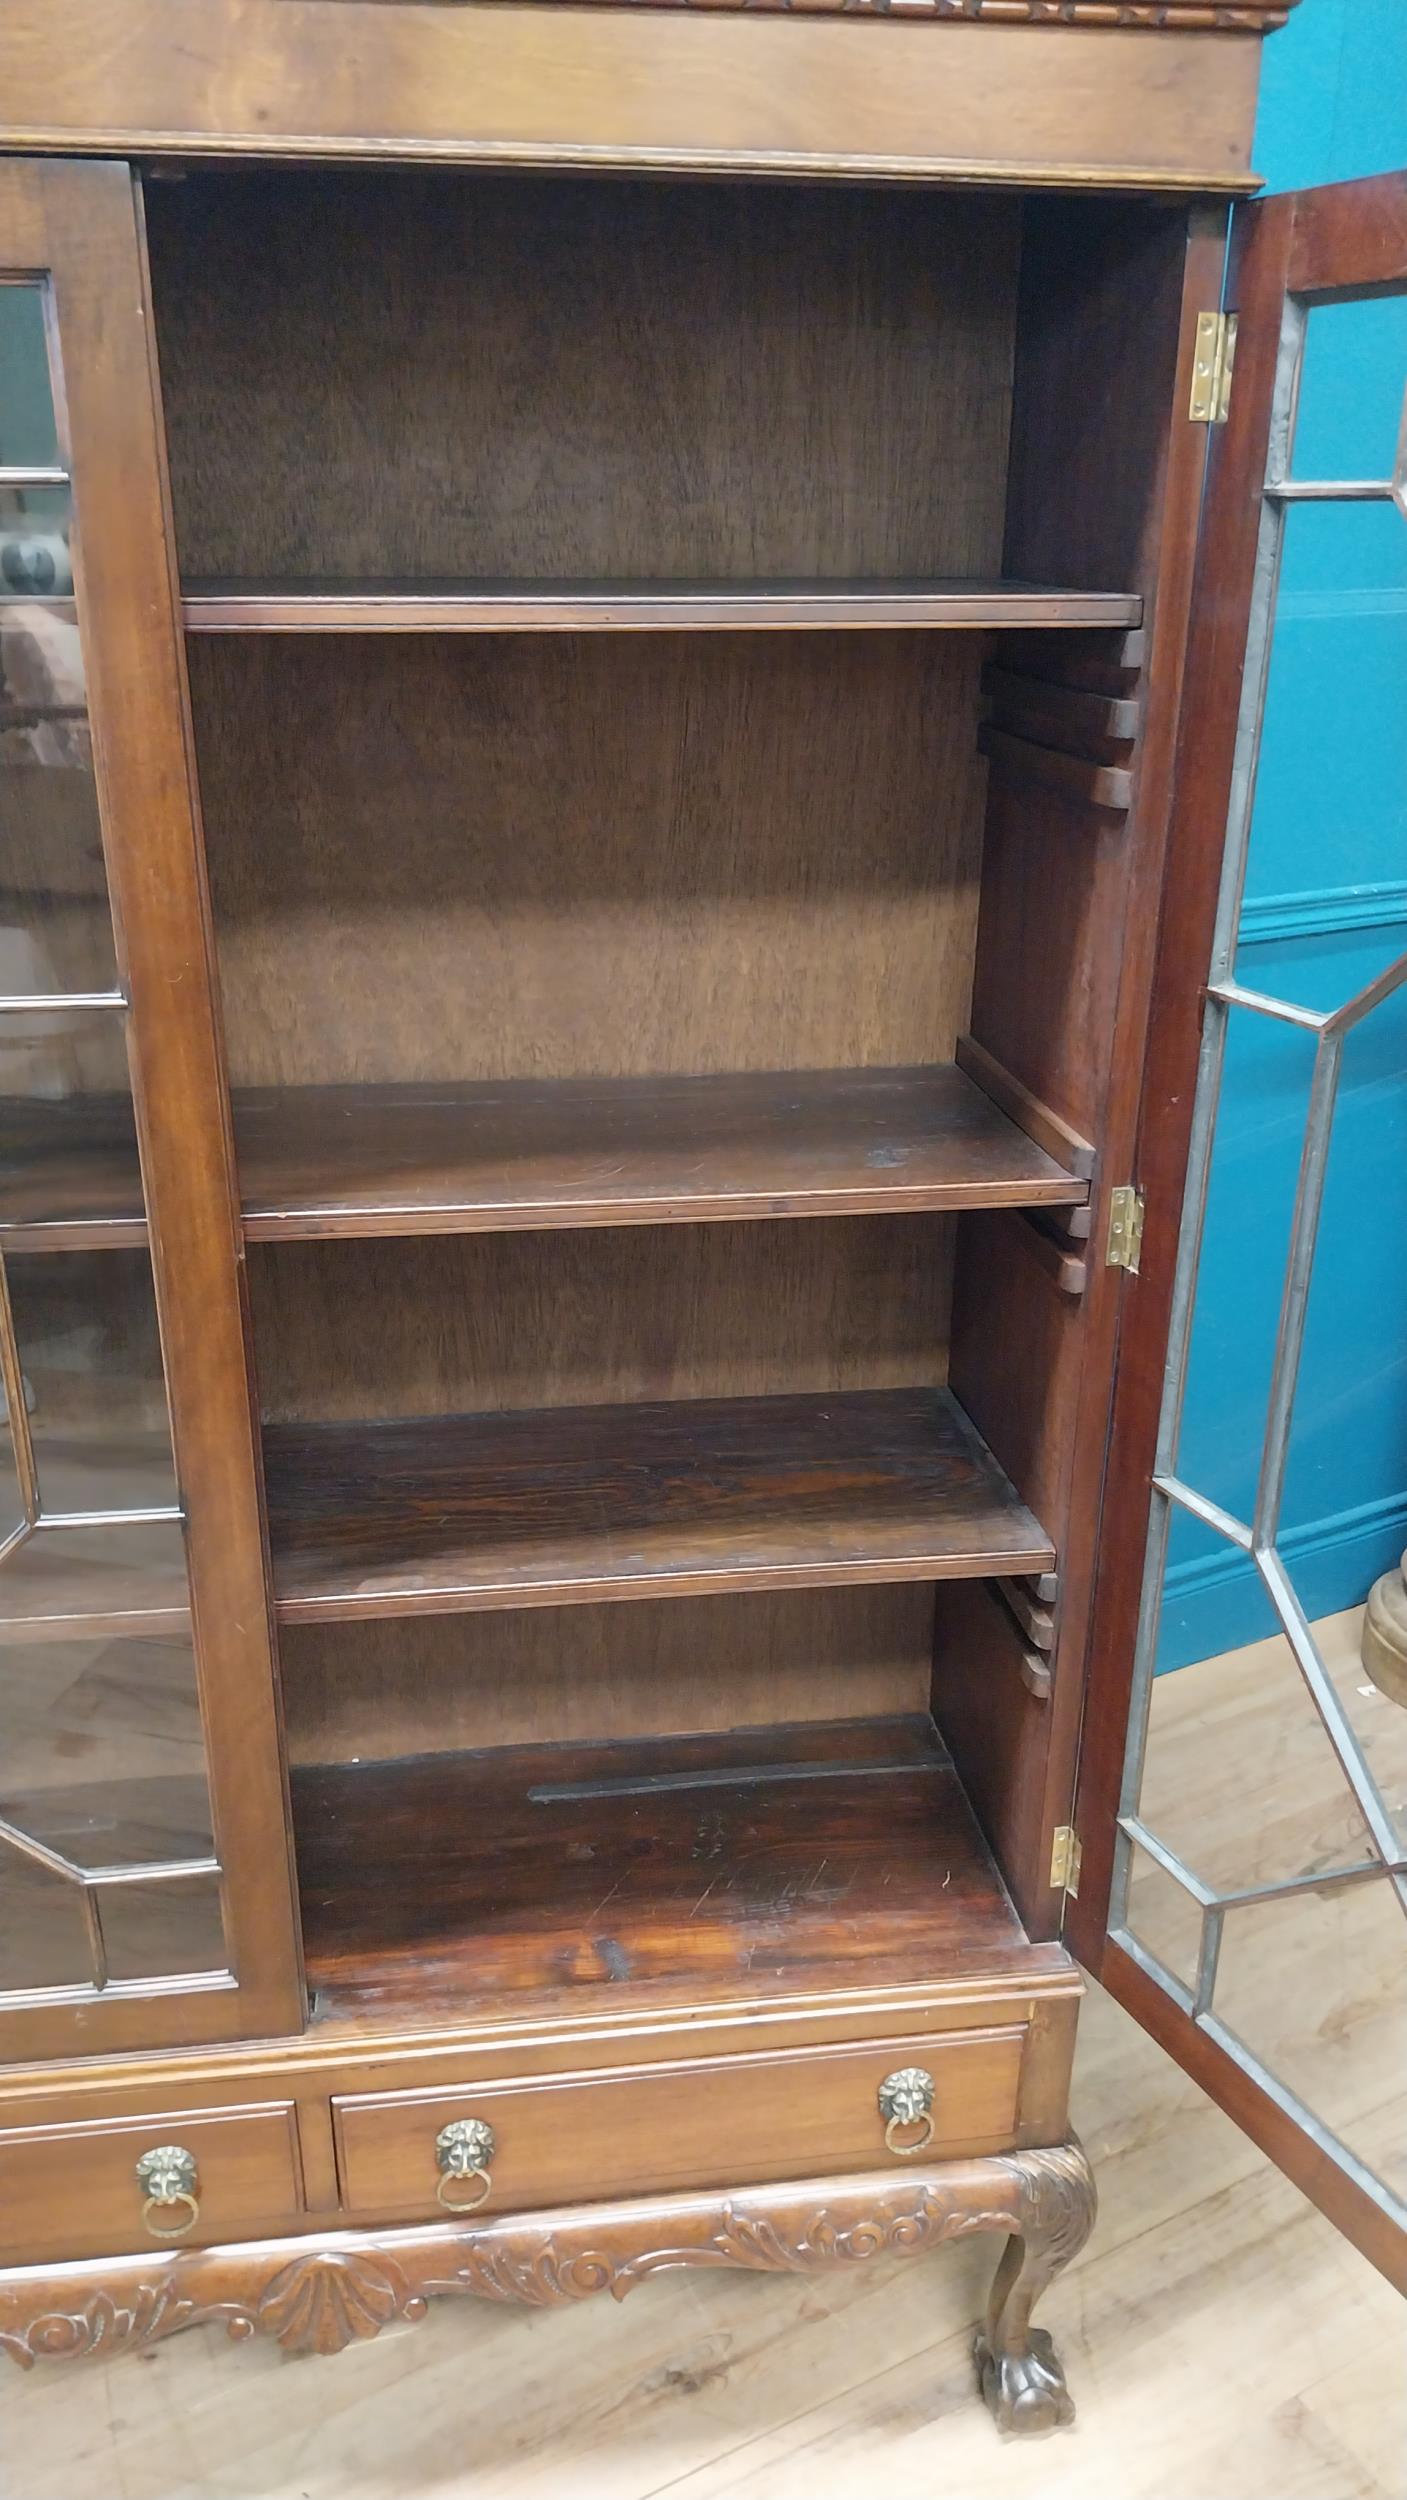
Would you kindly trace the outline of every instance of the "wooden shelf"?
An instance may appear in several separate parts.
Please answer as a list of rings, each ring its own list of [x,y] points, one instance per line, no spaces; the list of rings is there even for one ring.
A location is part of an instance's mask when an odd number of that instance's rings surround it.
[[[1050,1570],[1055,1551],[954,1400],[945,1390],[908,1390],[589,1407],[386,1421],[285,1425],[266,1428],[265,1451],[277,1608],[283,1621],[305,1621],[892,1580],[1009,1576]]]
[[[253,1240],[653,1223],[1083,1202],[1089,1187],[1037,1147],[956,1067],[436,1086],[318,1088],[247,1093],[237,1099],[236,1122],[246,1234]]]
[[[584,1989],[653,1996],[685,1986],[692,1999],[1025,1975],[1064,1962],[1059,1947],[1028,1944],[931,1721],[907,1717],[744,1730],[732,1735],[506,1749],[291,1771],[307,1971],[320,2021],[427,2021],[530,1993],[579,2003]]]
[[[957,1067],[939,1067],[664,1078],[245,1090],[233,1099],[246,1237],[261,1241],[1084,1204],[1089,1183],[1046,1152]],[[0,1246],[16,1250],[128,1247],[146,1240],[130,1103],[115,1097],[39,1106],[13,1123]]]
[[[1142,622],[1139,595],[1058,588],[1013,580],[820,580],[568,582],[536,581],[191,581],[181,601],[186,630],[199,632],[610,631],[1012,627],[1130,627]]]

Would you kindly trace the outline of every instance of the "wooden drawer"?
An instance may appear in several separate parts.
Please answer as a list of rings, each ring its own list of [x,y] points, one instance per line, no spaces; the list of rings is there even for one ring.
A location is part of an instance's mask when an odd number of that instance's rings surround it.
[[[254,2226],[287,2218],[303,2204],[293,2104],[272,2104],[0,2132],[0,2258],[11,2264],[59,2254],[92,2255],[153,2247],[193,2245],[249,2234]],[[183,2146],[195,2159],[198,2214],[176,2238],[163,2241],[143,2220],[144,2193],[135,2171],[143,2152],[165,2145]],[[178,2220],[184,2207],[152,2218]]]
[[[883,2077],[901,2067],[922,2066],[934,2078],[934,2139],[928,2157],[1002,2149],[1013,2141],[1025,2028],[1009,2028],[545,2079],[494,2081],[462,2090],[343,2097],[333,2102],[344,2207],[353,2212],[381,2215],[436,2212],[437,2132],[454,2119],[485,2119],[495,2135],[488,2210],[836,2172],[905,2161],[888,2153],[876,2094]]]

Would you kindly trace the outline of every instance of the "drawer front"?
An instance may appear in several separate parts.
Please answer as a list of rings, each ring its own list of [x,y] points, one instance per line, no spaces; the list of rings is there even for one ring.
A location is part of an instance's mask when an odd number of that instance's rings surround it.
[[[0,2261],[19,2264],[55,2255],[93,2255],[195,2245],[249,2234],[253,2226],[293,2216],[303,2204],[293,2104],[283,2103],[216,2111],[167,2113],[140,2119],[0,2132]],[[161,2147],[177,2147],[190,2161],[161,2165],[153,2203],[137,2171],[143,2156]]]
[[[896,2069],[919,2068],[931,2076],[933,2136],[925,2157],[1003,2149],[1013,2141],[1025,2028],[977,2032],[548,2079],[497,2081],[451,2092],[344,2097],[333,2103],[344,2204],[351,2212],[380,2215],[436,2213],[438,2189],[465,2205],[482,2194],[483,2179],[442,2180],[435,2144],[441,2129],[458,2121],[483,2121],[494,2134],[482,2209],[507,2210],[622,2195],[831,2173],[886,2165],[905,2170],[906,2158],[887,2149],[878,2088]],[[923,2130],[918,2124],[900,2131],[900,2141],[913,2141]]]

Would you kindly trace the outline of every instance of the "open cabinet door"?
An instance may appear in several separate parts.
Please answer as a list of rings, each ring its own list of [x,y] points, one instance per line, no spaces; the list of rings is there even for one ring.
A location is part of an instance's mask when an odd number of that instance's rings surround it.
[[[1320,1634],[1310,1517],[1346,1508],[1339,1476],[1362,1417],[1348,1394],[1333,1407],[1333,1330],[1354,1310],[1397,1324],[1407,1217],[1407,957],[1402,953],[1402,753],[1407,720],[1407,174],[1276,197],[1235,211],[1227,309],[1239,319],[1229,406],[1216,406],[1138,1158],[1147,1215],[1140,1274],[1126,1279],[1076,1822],[1084,1858],[1066,1932],[1088,1967],[1390,2279],[1407,2289],[1407,1711],[1368,1679],[1351,1618]],[[1297,882],[1339,894],[1333,944],[1303,944],[1310,894],[1273,891],[1266,827],[1278,816],[1314,864]],[[1173,1643],[1175,1600],[1191,1586],[1236,1594],[1229,1637]],[[1364,834],[1387,846],[1397,817],[1395,869],[1374,868]],[[1259,1446],[1229,1423],[1254,1394]],[[1400,1366],[1376,1383],[1376,1397],[1404,1400]]]

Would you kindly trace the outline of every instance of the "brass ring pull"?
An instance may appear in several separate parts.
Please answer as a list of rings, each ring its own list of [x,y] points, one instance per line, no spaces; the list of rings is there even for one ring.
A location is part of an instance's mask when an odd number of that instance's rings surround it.
[[[136,2161],[135,2172],[139,2187],[143,2190],[142,2221],[149,2235],[165,2239],[183,2238],[195,2225],[199,2217],[197,2164],[194,2156],[183,2146],[167,2145],[149,2149]],[[164,2223],[155,2218],[160,2212],[178,2210],[179,2220]]]
[[[884,2121],[884,2140],[887,2149],[898,2157],[911,2158],[925,2152],[934,2139],[933,2102],[935,2088],[933,2076],[919,2067],[894,2071],[881,2082],[877,2096],[880,2115]],[[922,2130],[908,2142],[899,2140],[915,2128]]]
[[[451,2213],[469,2213],[483,2206],[491,2192],[490,2165],[494,2157],[496,2140],[492,2128],[481,2118],[451,2121],[437,2135],[435,2147],[437,2163],[441,2174],[436,2188],[437,2200]]]
[[[142,2216],[144,2225],[150,2235],[166,2239],[175,2239],[183,2236],[193,2227],[199,2216],[199,2205],[196,2197],[181,2190],[174,2198],[148,2196],[143,2203]],[[156,2213],[174,2205],[184,2206],[187,2210],[178,2222],[169,2225],[160,2223],[153,2218]]]

